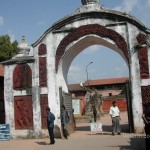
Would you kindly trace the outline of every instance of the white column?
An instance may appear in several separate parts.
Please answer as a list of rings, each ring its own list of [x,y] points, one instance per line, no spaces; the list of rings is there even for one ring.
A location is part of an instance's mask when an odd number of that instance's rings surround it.
[[[138,52],[133,53],[135,54],[130,54],[132,55],[131,57],[130,72],[131,82],[132,94],[131,92],[132,96],[131,94],[132,106],[133,115],[134,131],[136,133],[142,133],[144,128],[143,128],[144,126],[142,118],[143,108],[142,109],[142,104],[141,87],[140,70],[139,64],[138,53]]]

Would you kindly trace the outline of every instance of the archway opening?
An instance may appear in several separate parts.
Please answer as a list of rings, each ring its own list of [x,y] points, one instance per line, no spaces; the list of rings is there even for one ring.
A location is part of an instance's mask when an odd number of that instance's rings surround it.
[[[108,121],[108,113],[113,101],[117,101],[122,108],[120,108],[122,115],[123,119],[121,124],[125,131],[129,130],[128,125],[127,105],[126,94],[126,83],[129,82],[129,72],[128,63],[122,51],[116,47],[112,41],[107,41],[98,37],[94,36],[90,36],[83,38],[76,43],[70,46],[63,57],[62,64],[62,70],[65,80],[68,85],[68,89],[72,94],[72,104],[79,110],[74,110],[75,116],[79,122],[81,122],[86,119],[80,120],[77,118],[85,117],[85,110],[87,102],[86,94],[89,87],[92,92],[92,96],[96,89],[102,96],[104,103],[103,108],[105,112],[105,117]],[[73,72],[75,79],[77,76],[82,77],[78,81],[76,80],[72,82],[71,79],[67,80],[67,74],[70,74],[69,66],[71,70],[75,61],[77,61],[78,67],[74,67],[76,71],[79,67],[79,73],[78,75]],[[69,86],[70,88],[70,83],[74,83],[72,85],[78,88],[82,87],[81,86],[80,82],[85,83],[86,87],[83,87],[83,91],[80,89],[74,89],[74,91],[70,91]],[[111,131],[111,120],[109,123],[105,120],[103,120],[103,125],[105,129],[103,130]],[[102,79],[106,81],[110,81],[111,82],[104,85],[99,85],[96,83],[95,85],[91,85],[92,81],[97,82]],[[94,63],[90,66],[92,69],[88,71],[89,79],[86,78],[87,74],[86,70],[87,64],[92,61]],[[119,83],[115,83],[111,84],[112,80],[120,80],[120,79],[125,81]],[[89,57],[93,54],[90,53],[93,53],[96,57],[92,59]],[[86,81],[87,81],[90,83],[87,88]],[[97,65],[100,64],[101,67],[95,66],[93,65]],[[110,72],[108,74],[108,68],[110,68]],[[79,130],[81,129],[85,130],[82,126]],[[86,122],[90,121],[89,117]],[[100,44],[102,46],[96,46]],[[115,74],[116,71],[119,74]],[[95,72],[93,71],[96,67]],[[104,70],[99,69],[103,68]],[[115,64],[121,65],[119,66]],[[81,66],[82,63],[82,68]]]

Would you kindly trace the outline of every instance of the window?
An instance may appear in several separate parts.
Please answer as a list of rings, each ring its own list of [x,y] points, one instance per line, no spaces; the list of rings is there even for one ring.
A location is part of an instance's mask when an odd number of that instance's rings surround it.
[[[113,96],[112,95],[112,93],[109,93],[109,97]]]

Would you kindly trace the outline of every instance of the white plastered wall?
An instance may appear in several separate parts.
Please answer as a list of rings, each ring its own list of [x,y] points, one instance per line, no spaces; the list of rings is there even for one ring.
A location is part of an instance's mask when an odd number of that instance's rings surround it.
[[[136,40],[136,36],[139,34],[140,30],[136,27],[129,23],[125,24],[127,25],[118,25],[114,27],[109,27],[109,28],[114,30],[124,37],[128,45],[129,51],[129,70],[130,74],[129,74],[131,81],[131,85],[132,91],[131,95],[132,99],[132,106],[133,116],[134,128],[136,133],[140,133],[143,132],[143,125],[144,127],[143,121],[141,117],[143,111],[142,108],[141,86],[141,82],[143,84],[144,82],[147,83],[149,82],[149,79],[145,81],[146,80],[140,80],[140,72],[139,65],[138,54],[137,52],[133,53],[133,51],[135,44]],[[57,76],[57,86],[62,86],[64,91],[66,90],[67,93],[67,88],[66,84],[67,80],[68,67],[70,67],[71,62],[78,53],[74,54],[74,52],[72,53],[68,52],[72,50],[73,52],[74,47],[79,50],[80,53],[84,48],[85,48],[91,44],[85,46],[82,42],[81,46],[79,43],[79,47],[76,47],[77,42],[81,42],[79,41],[74,41],[76,42],[70,44],[66,49],[65,53],[60,62],[58,72],[56,76]],[[92,24],[98,21],[93,19],[91,20],[89,19],[86,20],[77,22],[70,24],[66,27],[78,27],[81,25]],[[103,45],[113,49],[114,50],[118,51],[123,58],[125,58],[123,55],[123,53],[121,51],[119,52],[115,45],[115,44],[111,47],[109,44]],[[100,25],[105,25],[111,23],[107,20],[99,20]],[[108,39],[104,39],[102,40],[106,40],[106,42],[114,44],[113,43],[113,42]],[[104,44],[102,43],[101,43],[102,45]],[[148,85],[150,84],[145,84]]]
[[[48,94],[48,103],[50,107],[52,112],[55,114],[56,118],[55,122],[60,128],[61,124],[59,117],[60,115],[60,104],[59,87],[62,87],[63,91],[68,92],[67,85],[67,74],[71,63],[76,56],[82,51],[89,46],[97,44],[102,45],[108,47],[113,50],[118,52],[125,61],[129,67],[130,76],[132,91],[132,105],[133,117],[135,132],[141,132],[143,129],[143,122],[141,117],[142,113],[141,85],[144,86],[150,85],[150,79],[140,80],[140,73],[138,56],[137,52],[133,53],[135,44],[136,38],[140,31],[138,28],[129,23],[122,24],[118,24],[111,26],[114,22],[106,19],[83,19],[85,20],[75,21],[63,27],[67,29],[72,28],[77,28],[82,25],[95,24],[99,24],[104,26],[115,31],[123,37],[128,44],[129,54],[129,65],[122,51],[118,49],[114,42],[107,38],[102,38],[95,35],[88,35],[77,40],[69,44],[66,48],[65,53],[60,61],[58,68],[58,72],[56,72],[55,63],[55,59],[56,53],[58,46],[65,36],[70,33],[64,32],[57,33],[49,32],[33,49],[33,56],[35,57],[35,61],[33,64],[29,64],[32,70],[32,87],[33,109],[33,113],[34,127],[33,134],[38,137],[42,133],[43,135],[47,135],[47,130],[41,130],[41,122],[40,99],[40,94]],[[15,130],[14,115],[14,106],[13,101],[14,101],[13,97],[19,95],[26,95],[26,91],[22,91],[22,93],[13,90],[13,71],[16,65],[5,65],[4,84],[5,88],[4,92],[5,96],[5,110],[7,110],[6,117],[6,123],[11,123],[11,132],[14,137],[21,135],[26,136],[28,135],[28,130]],[[40,44],[45,44],[47,48],[47,54],[43,56],[47,58],[47,87],[41,88],[39,86],[39,63],[38,48]],[[150,48],[148,54],[148,58],[150,58],[150,53]],[[149,60],[150,65],[150,59]]]

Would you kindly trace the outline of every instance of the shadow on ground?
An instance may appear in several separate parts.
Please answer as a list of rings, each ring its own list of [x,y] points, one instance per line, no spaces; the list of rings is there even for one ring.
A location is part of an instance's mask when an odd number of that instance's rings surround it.
[[[121,150],[145,150],[145,137],[140,135],[139,136],[135,134],[129,133],[129,125],[127,124],[122,124],[121,126],[121,130],[123,138],[127,138],[129,143],[128,145],[119,145],[119,144],[115,146],[109,146],[112,147],[117,147]],[[111,135],[112,133],[112,126],[110,125],[103,125],[103,133],[105,135]],[[76,128],[76,131],[90,131],[90,125],[88,126],[81,126]],[[102,134],[102,133],[93,133],[91,134],[97,135]],[[91,135],[90,133],[86,135]]]
[[[34,142],[37,143],[39,145],[49,145],[49,143],[43,142]]]
[[[130,145],[129,146],[125,145],[120,145],[119,148],[120,146],[120,150],[145,150],[145,138],[141,138],[143,137],[139,138],[129,138],[129,143]]]

